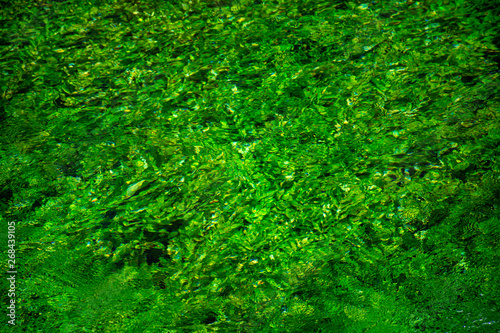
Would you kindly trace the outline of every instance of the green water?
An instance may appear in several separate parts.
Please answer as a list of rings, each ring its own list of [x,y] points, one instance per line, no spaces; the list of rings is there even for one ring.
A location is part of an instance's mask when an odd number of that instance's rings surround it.
[[[302,1],[177,2],[137,1],[51,1],[28,4],[18,0],[2,11],[0,137],[0,208],[5,238],[9,237],[7,223],[16,222],[16,329],[5,320],[5,329],[33,332],[495,332],[500,330],[499,307],[499,124],[498,11],[494,4],[470,4],[463,1],[388,1],[379,3]],[[4,271],[13,270],[5,258]],[[14,298],[4,294],[5,305]]]

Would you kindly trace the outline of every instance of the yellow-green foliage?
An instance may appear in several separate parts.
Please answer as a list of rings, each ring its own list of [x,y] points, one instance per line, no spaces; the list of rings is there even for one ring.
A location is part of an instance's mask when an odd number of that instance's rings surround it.
[[[453,0],[361,2],[326,1],[64,1],[26,2],[18,0],[1,10],[0,77],[0,204],[1,224],[16,220],[18,288],[17,325],[27,332],[480,332],[484,329],[498,330],[500,207],[499,127],[498,8],[485,4]]]

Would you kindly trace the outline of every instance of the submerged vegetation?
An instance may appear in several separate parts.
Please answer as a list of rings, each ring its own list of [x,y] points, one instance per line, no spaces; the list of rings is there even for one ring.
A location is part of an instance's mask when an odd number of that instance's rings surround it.
[[[500,331],[500,128],[498,6],[460,0],[389,1],[254,1],[52,0],[33,2],[14,0],[1,11],[0,75],[0,211],[3,227],[16,220],[18,286],[16,324],[27,332],[492,332]]]

